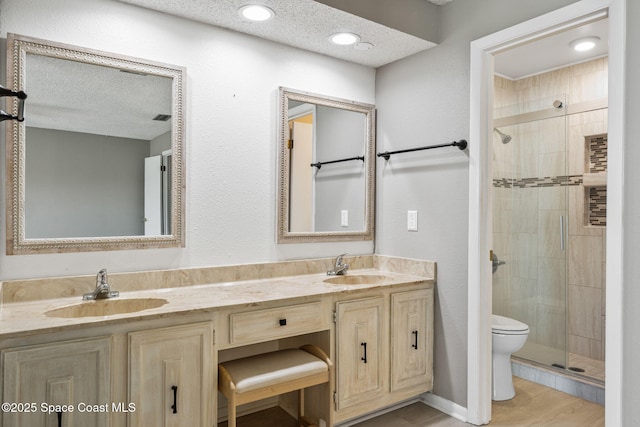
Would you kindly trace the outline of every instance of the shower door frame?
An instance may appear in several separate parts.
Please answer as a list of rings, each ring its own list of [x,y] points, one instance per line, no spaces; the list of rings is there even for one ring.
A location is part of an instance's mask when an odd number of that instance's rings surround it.
[[[493,97],[494,55],[511,47],[550,35],[610,15],[610,41],[611,39],[609,71],[612,76],[609,85],[609,135],[612,140],[622,140],[624,117],[624,69],[623,56],[625,25],[623,0],[583,0],[474,41],[470,45],[471,72],[470,77],[470,126],[469,171],[469,231],[468,258],[467,407],[464,416],[467,422],[479,425],[488,423],[491,419],[491,318],[492,306],[490,249],[492,232],[492,175],[490,142],[493,125]],[[619,425],[621,417],[620,399],[622,385],[620,355],[609,355],[607,362],[606,424]],[[620,278],[622,270],[622,247],[615,247],[607,238],[607,305],[621,302]],[[620,174],[609,177],[609,185],[616,189],[609,194],[608,213],[612,219],[607,231],[611,236],[622,236],[621,223],[622,201],[620,191],[623,180]],[[620,349],[620,334],[608,333],[622,323],[617,317],[607,321],[607,349]],[[622,165],[622,150],[610,150],[609,162],[611,168]],[[621,82],[612,84],[617,77]]]

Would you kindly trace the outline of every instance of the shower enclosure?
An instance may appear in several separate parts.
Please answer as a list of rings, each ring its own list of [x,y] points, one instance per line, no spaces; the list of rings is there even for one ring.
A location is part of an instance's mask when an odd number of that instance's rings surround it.
[[[604,256],[603,251],[604,221],[591,221],[598,213],[591,203],[599,197],[592,192],[593,159],[602,157],[603,149],[593,154],[591,139],[595,137],[605,141],[604,162],[606,170],[606,134],[591,135],[596,129],[591,121],[594,116],[605,114],[601,121],[606,121],[606,112],[592,107],[574,110],[567,109],[565,94],[548,98],[524,102],[497,109],[494,114],[493,164],[493,240],[494,262],[493,287],[493,313],[517,319],[529,325],[530,331],[527,343],[514,356],[555,369],[559,369],[600,380],[604,380],[604,315],[602,308]]]

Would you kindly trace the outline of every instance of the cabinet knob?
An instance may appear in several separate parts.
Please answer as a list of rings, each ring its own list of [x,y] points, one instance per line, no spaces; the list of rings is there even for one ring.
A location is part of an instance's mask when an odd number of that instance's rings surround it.
[[[282,318],[284,319],[279,319],[279,325],[281,326],[285,326],[287,325],[287,321],[286,318]]]

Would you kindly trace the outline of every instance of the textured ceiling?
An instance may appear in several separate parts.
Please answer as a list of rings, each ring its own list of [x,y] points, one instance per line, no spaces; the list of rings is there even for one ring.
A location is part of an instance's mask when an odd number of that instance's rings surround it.
[[[26,104],[29,126],[149,140],[170,131],[171,122],[151,121],[158,114],[171,114],[171,80],[163,77],[123,73],[116,69],[36,55],[27,55],[29,100]],[[372,67],[380,66],[435,46],[432,42],[311,0],[255,0],[268,4],[276,13],[276,18],[266,23],[252,23],[241,19],[237,11],[240,6],[246,4],[248,0],[118,0],[123,2],[260,37],[269,40]],[[328,36],[338,31],[350,31],[361,35],[361,41],[372,43],[375,47],[369,51],[358,51],[350,47],[335,46],[328,41]],[[437,5],[451,0],[428,0]],[[51,85],[50,81],[58,81],[59,85]],[[65,99],[64,105],[60,104],[59,99]]]
[[[435,46],[434,42],[417,37],[311,0],[269,0],[255,2],[266,4],[275,11],[276,16],[270,21],[259,23],[249,22],[241,18],[237,9],[248,2],[245,0],[118,0],[130,4],[252,35],[276,42],[375,68]],[[328,36],[339,31],[348,31],[358,34],[363,42],[371,43],[374,47],[368,51],[359,51],[351,47],[337,46],[328,41]],[[444,0],[429,0],[433,3],[442,3]]]
[[[41,55],[27,54],[26,59],[26,68],[28,72],[26,90],[29,96],[25,105],[25,115],[28,119],[28,126],[35,127],[139,139],[150,140],[171,130],[171,121],[165,122],[151,120],[158,114],[171,114],[172,79],[166,77],[126,73],[114,68],[49,57]]]

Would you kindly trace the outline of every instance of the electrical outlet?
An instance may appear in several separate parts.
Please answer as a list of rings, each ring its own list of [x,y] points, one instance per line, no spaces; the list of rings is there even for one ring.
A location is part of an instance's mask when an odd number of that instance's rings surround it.
[[[344,227],[348,227],[348,210],[341,210],[341,226]]]
[[[410,231],[418,231],[418,211],[414,210],[409,210],[407,213],[407,230]]]

